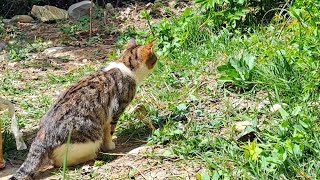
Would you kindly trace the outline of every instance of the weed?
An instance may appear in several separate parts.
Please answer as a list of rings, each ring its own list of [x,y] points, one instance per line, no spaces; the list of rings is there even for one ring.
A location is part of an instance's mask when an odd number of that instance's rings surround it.
[[[61,32],[70,36],[76,36],[77,33],[83,31],[87,31],[89,28],[89,18],[88,16],[84,16],[79,19],[79,23],[78,24],[70,25],[65,25],[62,27],[60,29]]]
[[[153,29],[152,25],[151,27],[151,21],[150,23],[151,18],[150,11],[144,10],[142,12],[141,10],[140,16],[141,18],[147,20],[147,23],[150,29],[150,33],[151,32],[154,37],[155,35]]]
[[[66,147],[64,160],[63,163],[63,180],[66,180],[67,178],[67,172],[68,162],[69,148],[71,140],[72,129],[70,129],[68,134],[67,143]]]
[[[245,89],[252,88],[253,84],[250,84],[252,80],[252,78],[254,71],[255,61],[255,57],[245,52],[237,56],[238,55],[235,55],[231,56],[229,62],[225,65],[224,65],[217,67],[218,71],[224,74],[224,75],[219,78],[220,81],[232,83],[237,86]]]
[[[44,49],[48,47],[48,44],[40,39],[38,39],[34,41],[33,42],[27,39],[8,45],[9,52],[8,53],[8,59],[11,61],[17,61],[30,60],[32,57],[32,53],[40,52],[44,50]],[[20,36],[16,37],[19,38],[20,38]]]

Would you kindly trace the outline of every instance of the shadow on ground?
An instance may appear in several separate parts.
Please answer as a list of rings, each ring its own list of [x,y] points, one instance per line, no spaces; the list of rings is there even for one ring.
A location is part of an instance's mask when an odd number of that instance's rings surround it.
[[[9,178],[21,165],[26,157],[30,147],[30,145],[35,136],[37,129],[35,129],[30,132],[26,132],[27,136],[24,138],[29,149],[21,151],[17,151],[14,144],[11,142],[15,142],[12,134],[6,132],[3,134],[4,140],[4,155],[6,163],[6,168],[0,171],[0,180],[4,180]],[[146,131],[146,127],[142,127],[136,130],[136,132],[144,132],[142,133],[135,133],[131,135],[121,134],[113,140],[116,144],[116,149],[113,150],[107,153],[99,153],[97,160],[104,161],[105,163],[109,163],[113,161],[132,150],[144,145],[147,141],[147,139],[151,133],[150,129]],[[54,168],[47,160],[43,165],[41,169],[39,174],[36,179],[60,179],[53,176],[60,172],[61,168]],[[68,168],[70,171],[78,169],[85,165],[90,165],[90,166],[94,165],[94,161],[91,161],[84,164]]]

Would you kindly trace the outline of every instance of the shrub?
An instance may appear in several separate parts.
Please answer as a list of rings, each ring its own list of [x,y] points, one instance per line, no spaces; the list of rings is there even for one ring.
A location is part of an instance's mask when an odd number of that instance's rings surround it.
[[[196,0],[195,2],[201,6],[202,11],[207,17],[206,24],[211,27],[215,29],[220,29],[221,27],[234,28],[241,28],[255,25],[259,24],[263,22],[270,22],[274,15],[276,11],[280,11],[284,8],[288,8],[289,2],[291,1],[287,0],[280,1],[266,0],[257,1],[255,0]]]

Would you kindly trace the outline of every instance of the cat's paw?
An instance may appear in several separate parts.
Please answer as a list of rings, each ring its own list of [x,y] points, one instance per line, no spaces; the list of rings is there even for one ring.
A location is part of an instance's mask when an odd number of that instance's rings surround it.
[[[109,141],[111,142],[104,143],[102,147],[102,151],[105,152],[115,149],[115,143],[113,141]]]
[[[4,159],[1,163],[0,161],[0,169],[6,168],[5,167],[5,162]]]

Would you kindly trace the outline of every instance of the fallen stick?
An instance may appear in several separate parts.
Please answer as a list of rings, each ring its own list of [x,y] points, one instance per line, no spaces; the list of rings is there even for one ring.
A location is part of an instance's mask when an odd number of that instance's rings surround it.
[[[2,137],[2,130],[1,126],[2,128],[2,124],[0,121],[0,169],[3,169],[5,166],[5,162],[3,158],[3,145],[2,140],[3,142]]]

